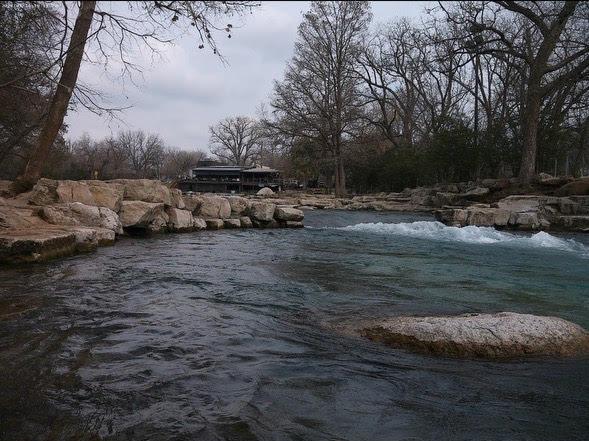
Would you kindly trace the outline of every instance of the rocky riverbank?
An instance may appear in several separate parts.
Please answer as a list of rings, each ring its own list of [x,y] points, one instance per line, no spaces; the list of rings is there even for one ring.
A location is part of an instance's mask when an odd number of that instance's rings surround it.
[[[127,235],[241,228],[298,228],[303,226],[304,212],[293,207],[262,200],[253,201],[239,196],[193,195],[182,195],[179,190],[169,188],[160,182],[151,180],[75,181],[62,181],[41,179],[30,192],[13,197],[10,193],[10,182],[4,181],[0,187],[0,263],[36,262],[93,250],[100,246],[114,243],[118,235]]]
[[[317,209],[394,211],[409,212],[432,212],[439,221],[451,226],[488,226],[500,229],[527,230],[552,230],[578,232],[589,232],[589,177],[578,179],[540,175],[530,187],[520,187],[516,180],[500,179],[486,179],[479,182],[466,182],[408,189],[398,193],[382,193],[344,198],[336,198],[331,195],[311,194],[282,194],[278,197],[272,194],[256,195],[255,199],[261,199],[277,204],[287,204],[304,210]]]

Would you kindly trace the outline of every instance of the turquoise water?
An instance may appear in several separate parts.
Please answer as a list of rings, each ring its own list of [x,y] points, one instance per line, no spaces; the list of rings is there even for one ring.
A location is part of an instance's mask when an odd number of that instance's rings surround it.
[[[589,237],[580,235],[514,234],[481,228],[453,229],[434,222],[427,216],[372,213],[315,211],[306,213],[305,230],[221,231],[121,240],[115,247],[103,248],[96,253],[41,265],[0,269],[0,305],[17,305],[20,313],[0,319],[0,439],[222,440],[584,440],[589,429],[589,359],[538,359],[495,362],[436,358],[390,348],[336,332],[338,325],[394,315],[510,311],[555,315],[589,327]]]

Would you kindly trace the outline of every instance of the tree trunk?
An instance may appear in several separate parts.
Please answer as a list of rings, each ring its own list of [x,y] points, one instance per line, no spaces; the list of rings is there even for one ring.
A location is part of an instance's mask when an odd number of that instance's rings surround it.
[[[335,197],[344,197],[346,193],[346,183],[345,174],[342,157],[340,152],[339,154],[336,154],[335,161]]]
[[[25,191],[31,188],[41,176],[42,171],[49,155],[50,150],[62,126],[77,79],[85,47],[95,8],[96,1],[82,1],[70,40],[66,57],[59,82],[49,108],[48,115],[36,146],[27,164],[23,175],[18,178],[16,183],[18,191]]]
[[[534,176],[536,171],[537,141],[537,136],[540,112],[541,104],[541,95],[539,91],[539,81],[537,85],[528,85],[525,104],[523,112],[522,125],[522,132],[523,144],[522,159],[519,176],[520,180],[523,184],[529,184]]]

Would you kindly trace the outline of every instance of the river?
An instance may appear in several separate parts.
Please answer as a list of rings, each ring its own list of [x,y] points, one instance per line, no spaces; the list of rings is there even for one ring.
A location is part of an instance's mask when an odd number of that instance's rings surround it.
[[[336,331],[338,326],[372,318],[397,315],[511,311],[559,316],[589,328],[589,236],[538,234],[512,234],[479,227],[453,228],[436,223],[429,216],[339,211],[307,211],[304,229],[220,231],[124,239],[95,253],[42,264],[0,269],[0,440],[52,440],[585,440],[589,429],[589,359],[534,359],[497,362],[438,358],[390,348]]]

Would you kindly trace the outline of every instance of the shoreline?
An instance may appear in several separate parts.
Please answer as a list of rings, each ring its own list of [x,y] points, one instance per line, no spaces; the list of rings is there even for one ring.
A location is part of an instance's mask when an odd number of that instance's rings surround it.
[[[481,183],[460,183],[408,189],[398,193],[382,193],[341,198],[324,194],[264,192],[260,195],[184,194],[155,180],[139,179],[68,181],[41,179],[30,192],[12,197],[0,197],[0,264],[13,264],[39,262],[93,251],[100,246],[114,245],[119,236],[126,235],[140,237],[145,235],[245,228],[303,228],[304,211],[318,209],[432,214],[435,219],[447,225],[461,227],[470,225],[488,227],[508,231],[552,231],[562,233],[589,233],[589,195],[564,195],[567,186],[585,191],[583,185],[589,185],[589,177],[574,181],[568,180],[563,186],[544,194],[508,194],[510,189],[504,180],[486,180]],[[4,181],[0,187],[0,195],[7,195],[8,181]]]

